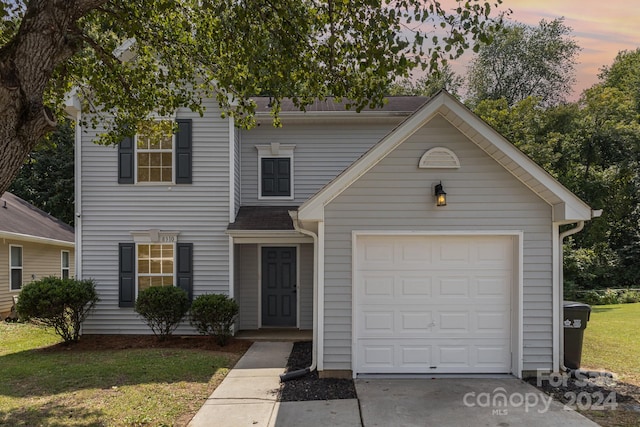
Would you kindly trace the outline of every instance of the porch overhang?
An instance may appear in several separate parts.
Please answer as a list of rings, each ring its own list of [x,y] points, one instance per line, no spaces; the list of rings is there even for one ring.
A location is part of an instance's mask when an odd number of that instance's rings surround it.
[[[252,244],[267,243],[271,244],[300,243],[313,243],[313,239],[294,230],[284,230],[280,231],[276,230],[227,230],[225,233],[233,238],[234,243],[241,244]]]
[[[226,234],[233,238],[233,242],[239,244],[270,243],[268,244],[288,243],[314,243],[312,238],[295,230],[289,211],[295,211],[298,207],[286,206],[247,206],[240,208],[234,222],[229,224]]]

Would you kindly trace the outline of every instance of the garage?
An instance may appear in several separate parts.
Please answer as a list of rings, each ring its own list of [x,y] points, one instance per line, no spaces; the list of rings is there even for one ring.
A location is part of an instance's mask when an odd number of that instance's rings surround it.
[[[354,367],[357,374],[449,374],[512,373],[512,344],[518,323],[513,315],[516,298],[517,235],[449,235],[357,234],[354,239],[354,354]]]

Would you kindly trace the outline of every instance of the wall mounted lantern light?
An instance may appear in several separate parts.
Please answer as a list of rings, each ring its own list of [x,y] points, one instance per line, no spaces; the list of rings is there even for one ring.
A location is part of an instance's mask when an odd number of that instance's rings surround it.
[[[446,198],[446,194],[447,194],[443,189],[442,183],[441,182],[435,186],[435,190],[436,206],[440,207],[441,206],[445,206],[447,205]]]

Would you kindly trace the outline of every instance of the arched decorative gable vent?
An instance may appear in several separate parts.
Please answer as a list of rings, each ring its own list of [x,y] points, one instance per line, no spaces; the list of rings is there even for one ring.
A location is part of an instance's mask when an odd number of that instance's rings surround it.
[[[434,147],[426,152],[421,158],[419,162],[419,168],[460,168],[460,163],[458,157],[449,149],[442,147]]]

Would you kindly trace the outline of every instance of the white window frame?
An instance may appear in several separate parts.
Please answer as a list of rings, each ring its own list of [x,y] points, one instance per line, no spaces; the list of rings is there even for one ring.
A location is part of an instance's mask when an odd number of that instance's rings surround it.
[[[9,292],[20,292],[24,281],[24,251],[22,245],[9,245]],[[22,280],[17,289],[14,289],[13,284],[13,279],[12,272],[14,269],[18,269],[22,272],[21,275]],[[20,266],[13,266],[12,251],[14,247],[20,249],[21,261]]]
[[[67,278],[71,278],[70,273],[70,251],[65,250],[61,250],[61,275],[60,277],[64,279],[64,275],[65,269],[67,272]],[[65,267],[65,253],[67,256],[67,264]]]
[[[175,159],[176,153],[176,136],[175,132],[172,132],[172,146],[171,150],[165,149],[138,149],[138,133],[134,137],[134,181],[136,185],[148,185],[152,186],[165,185],[175,185],[175,176],[176,172],[175,167],[176,163]],[[165,153],[171,152],[171,170],[172,172],[171,181],[138,181],[138,152]],[[175,117],[155,117],[149,120],[152,121],[158,121],[160,122],[165,121],[170,122],[175,126]]]
[[[173,287],[177,286],[176,282],[177,274],[177,250],[178,236],[179,232],[175,231],[164,231],[153,229],[152,230],[144,231],[131,232],[135,245],[135,296],[137,300],[139,289],[139,279],[140,275],[138,261],[139,263],[139,244],[154,245],[173,245]],[[143,275],[147,277],[151,275]]]
[[[296,146],[289,144],[285,145],[277,142],[272,142],[271,144],[265,145],[257,145],[255,146],[258,152],[258,163],[257,168],[258,174],[257,178],[258,182],[258,200],[294,200],[295,196],[294,191],[295,187],[294,176],[294,150]],[[262,196],[262,158],[290,158],[290,196]]]

